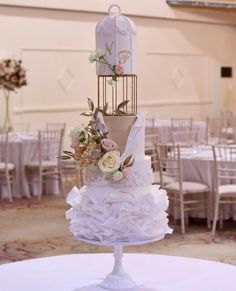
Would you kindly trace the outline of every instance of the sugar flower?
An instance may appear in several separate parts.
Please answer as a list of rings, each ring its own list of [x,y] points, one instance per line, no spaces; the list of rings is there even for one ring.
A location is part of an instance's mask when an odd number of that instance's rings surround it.
[[[123,179],[124,177],[123,172],[118,170],[118,171],[115,172],[112,177],[114,181],[119,181]]]
[[[107,59],[105,52],[99,49],[94,53],[92,53],[89,57],[89,61],[90,63],[97,62],[102,64],[110,69],[113,75],[111,79],[107,81],[108,84],[112,86],[115,86],[116,82],[117,82],[119,77],[124,74],[124,69],[122,65],[120,64],[110,64]]]
[[[103,138],[101,141],[101,145],[104,150],[107,151],[113,151],[118,150],[118,145],[112,140],[108,138]]]
[[[132,171],[131,167],[125,167],[122,172],[123,172],[123,174],[124,178],[128,179],[131,175]]]
[[[120,76],[121,75],[125,74],[124,73],[124,69],[122,65],[118,64],[117,63],[114,67],[115,73]]]
[[[117,170],[119,169],[120,165],[120,153],[117,151],[110,151],[106,153],[105,153],[98,162],[98,166],[102,173],[107,174],[111,174]]]

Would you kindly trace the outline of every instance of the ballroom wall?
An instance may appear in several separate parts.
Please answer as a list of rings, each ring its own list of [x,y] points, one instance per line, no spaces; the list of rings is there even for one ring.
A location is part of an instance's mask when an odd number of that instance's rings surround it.
[[[235,91],[235,77],[228,79],[220,79],[220,66],[231,66],[235,69],[236,55],[236,14],[227,12],[197,10],[191,9],[175,9],[168,6],[164,0],[129,1],[125,0],[114,1],[122,6],[122,11],[134,21],[137,27],[138,53],[138,87],[139,109],[146,111],[148,117],[167,118],[173,116],[192,116],[196,118],[203,118],[207,115],[215,114],[224,108],[234,109],[236,100]],[[68,128],[84,119],[79,114],[86,109],[86,97],[96,99],[96,85],[95,66],[88,63],[88,56],[95,48],[95,38],[94,33],[96,23],[104,16],[111,1],[101,0],[71,1],[73,0],[41,1],[9,0],[0,2],[0,57],[9,57],[22,58],[24,66],[27,68],[28,86],[23,88],[16,94],[12,94],[12,112],[14,122],[30,122],[32,129],[44,128],[45,122],[67,122]],[[0,101],[1,123],[4,115],[4,101],[2,97]]]

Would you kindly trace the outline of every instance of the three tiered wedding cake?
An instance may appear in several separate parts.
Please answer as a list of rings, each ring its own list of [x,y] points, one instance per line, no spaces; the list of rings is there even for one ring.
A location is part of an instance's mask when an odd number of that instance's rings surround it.
[[[166,191],[153,184],[153,172],[151,166],[151,158],[145,155],[145,118],[144,113],[137,113],[137,78],[135,74],[136,66],[136,38],[135,25],[126,17],[119,13],[114,13],[109,10],[109,15],[99,22],[96,29],[97,52],[90,56],[90,62],[97,62],[98,88],[98,105],[97,109],[89,98],[88,103],[90,112],[84,114],[92,117],[87,127],[74,128],[71,132],[73,152],[65,152],[67,156],[75,158],[78,162],[81,168],[85,169],[85,186],[79,189],[75,186],[68,195],[67,201],[72,207],[67,211],[66,216],[70,221],[70,230],[77,239],[94,241],[112,245],[116,242],[132,242],[162,239],[168,233],[172,232],[168,225],[168,220],[166,210],[168,206],[168,200]]]

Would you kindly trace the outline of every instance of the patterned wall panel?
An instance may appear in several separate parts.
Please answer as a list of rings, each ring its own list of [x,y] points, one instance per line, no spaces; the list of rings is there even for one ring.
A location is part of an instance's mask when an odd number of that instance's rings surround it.
[[[149,62],[149,66],[152,71],[156,68],[160,68],[162,70],[156,69],[156,81],[155,85],[156,89],[156,98],[168,101],[173,103],[177,102],[189,104],[189,103],[204,102],[209,101],[209,96],[208,59],[205,55],[187,53],[165,52],[148,52]]]
[[[22,58],[24,59],[24,63],[29,72],[28,76],[29,78],[28,85],[23,92],[23,111],[52,110],[58,110],[67,108],[84,107],[84,101],[89,96],[96,96],[96,77],[93,73],[94,69],[94,65],[89,65],[88,57],[91,52],[90,50],[86,50],[69,48],[64,49],[44,48],[23,48],[21,51]],[[95,76],[93,78],[88,79],[88,75]]]

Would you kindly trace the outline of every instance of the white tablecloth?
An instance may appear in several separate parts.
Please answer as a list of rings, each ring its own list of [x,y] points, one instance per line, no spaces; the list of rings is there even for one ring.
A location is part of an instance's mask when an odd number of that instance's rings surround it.
[[[30,260],[7,264],[0,266],[0,291],[7,291],[85,291],[106,290],[93,285],[99,284],[107,274],[111,272],[113,265],[113,258],[112,254],[80,254],[78,255],[68,255]],[[129,289],[129,291],[192,291],[235,291],[236,285],[236,267],[231,265],[210,261],[188,258],[170,256],[142,254],[124,254],[124,259],[123,261],[125,270],[140,287],[133,289]],[[85,285],[90,287],[83,288]]]
[[[14,193],[14,197],[25,197],[30,198],[30,191],[25,174],[25,165],[29,162],[33,160],[37,159],[38,151],[38,133],[9,133],[9,162],[12,162],[15,166],[15,178]],[[55,183],[47,186],[47,192],[51,192],[54,193],[58,192],[58,185]],[[6,187],[2,185],[1,190],[1,197],[8,197],[8,192]],[[37,194],[37,187],[35,184],[33,191]]]
[[[167,143],[172,142],[171,129],[171,120],[158,120],[156,119],[154,123],[154,133],[153,130],[152,125],[152,121],[148,120],[146,120],[146,126],[145,131],[147,135],[150,134],[156,133],[158,135],[160,143]],[[204,143],[206,140],[206,122],[204,121],[193,121],[193,129],[197,129],[198,131],[198,137],[199,143]]]

